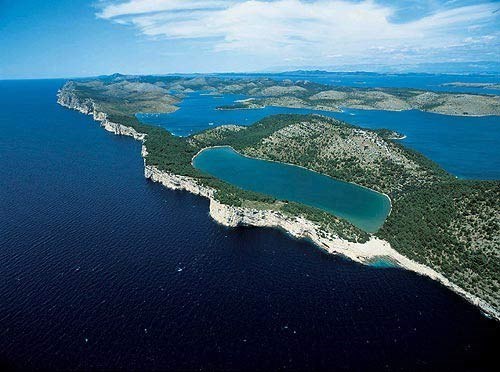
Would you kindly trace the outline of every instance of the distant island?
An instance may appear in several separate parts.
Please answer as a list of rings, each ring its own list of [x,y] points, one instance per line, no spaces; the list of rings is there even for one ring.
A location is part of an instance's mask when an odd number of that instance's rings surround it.
[[[489,89],[496,90],[500,90],[500,83],[482,83],[462,82],[452,82],[450,83],[446,83],[441,85],[444,86],[463,87],[478,88]]]
[[[294,82],[287,80],[278,83],[269,79],[260,79],[256,81],[242,81],[215,88],[219,93],[239,93],[247,95],[253,98],[237,102],[233,105],[218,107],[223,109],[261,108],[267,106],[273,106],[295,108],[303,108],[326,111],[340,111],[344,108],[397,111],[416,110],[446,115],[465,116],[477,116],[500,115],[500,96],[469,94],[462,94],[443,92],[433,92],[414,89],[390,88],[369,88],[333,87],[307,81],[300,81]]]
[[[61,105],[93,116],[106,130],[121,135],[131,136],[143,142],[142,154],[145,162],[145,176],[172,189],[183,189],[210,199],[210,213],[218,222],[228,226],[246,225],[279,227],[298,237],[307,237],[328,252],[342,254],[358,262],[367,263],[377,257],[385,257],[403,267],[438,280],[500,320],[500,238],[498,234],[500,223],[500,181],[470,181],[458,179],[424,156],[397,143],[402,135],[388,130],[369,130],[319,115],[279,115],[268,117],[248,127],[234,125],[217,127],[186,137],[177,137],[160,127],[142,124],[136,117],[135,113],[174,112],[185,94],[194,91],[212,92],[217,94],[238,93],[252,98],[221,109],[241,109],[272,105],[288,107],[303,107],[318,110],[338,110],[342,107],[390,110],[415,109],[449,115],[500,115],[500,96],[424,92],[411,89],[361,89],[329,86],[303,81],[277,81],[265,78],[229,79],[210,76],[184,77],[129,76],[113,75],[97,79],[67,82],[58,93],[58,101]],[[392,211],[381,229],[374,233],[364,231],[347,221],[318,208],[241,189],[198,170],[192,163],[199,151],[215,146],[229,146],[239,153],[250,157],[297,165],[343,181],[354,183],[388,195],[392,204]]]

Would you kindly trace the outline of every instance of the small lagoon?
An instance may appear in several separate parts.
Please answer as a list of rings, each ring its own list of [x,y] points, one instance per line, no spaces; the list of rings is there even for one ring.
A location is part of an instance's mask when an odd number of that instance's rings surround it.
[[[243,189],[263,193],[282,200],[293,201],[321,209],[329,213],[347,220],[364,231],[375,232],[381,227],[390,211],[391,205],[388,197],[372,190],[354,184],[341,181],[297,166],[247,157],[240,154],[230,147],[217,147],[203,150],[193,160],[193,165],[200,170]]]

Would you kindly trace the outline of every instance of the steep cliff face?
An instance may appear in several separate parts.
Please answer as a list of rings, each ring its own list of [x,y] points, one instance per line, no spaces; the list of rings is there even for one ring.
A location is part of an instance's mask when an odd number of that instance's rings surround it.
[[[210,214],[213,219],[224,226],[233,227],[241,226],[272,227],[284,230],[295,238],[307,238],[323,249],[330,253],[342,254],[358,262],[363,263],[379,256],[393,256],[396,252],[385,242],[374,237],[366,243],[356,243],[347,241],[322,230],[320,226],[304,218],[291,216],[275,210],[264,210],[238,207],[220,203],[215,197],[216,190],[199,184],[195,179],[162,171],[151,165],[145,165],[145,177],[170,189],[177,190],[184,190],[208,198],[210,202]],[[143,154],[148,152],[143,146]]]
[[[213,199],[215,190],[198,184],[195,180],[189,177],[177,175],[159,170],[153,166],[145,165],[145,177],[161,184],[170,189],[177,190],[183,190],[188,191],[196,195],[198,195]]]
[[[143,141],[145,138],[145,134],[141,133],[138,133],[135,129],[119,124],[111,122],[105,118],[101,121],[101,126],[106,130],[115,134],[120,135],[128,136],[132,137],[137,140]]]
[[[364,263],[378,256],[392,256],[394,252],[389,244],[374,237],[365,243],[356,243],[347,241],[322,230],[320,226],[304,218],[287,215],[275,210],[261,210],[237,207],[219,203],[216,199],[212,199],[210,203],[210,215],[218,222],[223,225],[231,227],[243,226],[272,227],[282,229],[295,238],[305,238],[310,240],[321,248],[330,253],[341,254],[357,262]]]
[[[68,90],[59,90],[58,95],[58,103],[63,106],[80,112],[84,114],[92,114],[94,111],[94,102],[90,99],[86,99],[82,100],[77,97],[72,91]]]
[[[60,90],[58,93],[58,103],[63,106],[80,112],[87,115],[92,115],[95,121],[99,121],[104,129],[115,134],[133,137],[134,139],[142,141],[145,139],[145,134],[139,133],[133,128],[122,125],[123,124],[114,123],[108,120],[106,113],[97,111],[94,102],[90,99],[80,100],[73,92],[66,90]]]

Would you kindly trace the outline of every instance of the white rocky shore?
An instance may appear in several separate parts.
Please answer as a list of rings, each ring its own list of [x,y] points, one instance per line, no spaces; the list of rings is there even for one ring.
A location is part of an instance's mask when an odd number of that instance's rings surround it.
[[[170,189],[177,190],[184,190],[208,198],[210,202],[210,214],[213,219],[222,225],[230,227],[245,226],[269,227],[282,229],[293,237],[308,239],[322,249],[332,254],[340,254],[359,263],[368,264],[376,258],[385,258],[401,267],[436,280],[465,298],[473,304],[479,307],[488,315],[500,321],[500,312],[484,301],[453,283],[441,274],[429,267],[411,260],[397,252],[389,243],[374,236],[367,243],[356,243],[347,241],[322,230],[318,225],[304,218],[290,216],[274,210],[261,210],[238,207],[222,204],[214,198],[215,190],[199,184],[195,179],[166,172],[145,163],[145,177]],[[129,136],[143,142],[142,155],[145,159],[148,150],[144,144],[145,134],[137,132],[136,129],[108,121],[106,113],[97,111],[94,104],[91,100],[81,101],[71,93],[59,91],[58,96],[58,103],[63,106],[91,116],[106,130],[115,134]]]

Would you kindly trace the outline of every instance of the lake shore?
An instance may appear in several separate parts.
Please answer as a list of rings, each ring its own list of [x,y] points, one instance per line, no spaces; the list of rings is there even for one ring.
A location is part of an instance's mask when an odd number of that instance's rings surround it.
[[[210,146],[203,148],[194,155],[191,161],[191,165],[195,168],[194,160],[202,153],[206,151],[211,149],[222,148],[229,148],[237,154],[247,159],[253,160],[257,160],[265,162],[283,165],[291,167],[295,167],[320,176],[328,178],[340,183],[352,185],[368,191],[375,194],[379,195],[384,196],[387,201],[389,205],[389,209],[384,220],[391,215],[392,207],[392,201],[388,194],[374,190],[370,188],[353,182],[343,181],[329,176],[322,173],[308,168],[300,165],[284,162],[253,156],[247,155],[243,153],[239,152],[231,146],[225,145],[218,146]],[[377,231],[373,231],[370,233],[374,233]],[[370,231],[364,230],[368,233]],[[380,229],[381,225],[377,230]]]
[[[365,243],[355,243],[344,240],[324,231],[315,223],[300,217],[291,217],[278,211],[250,209],[222,204],[214,198],[215,190],[199,184],[194,178],[172,174],[160,170],[155,167],[145,165],[145,177],[161,184],[168,188],[176,190],[184,190],[208,198],[210,202],[210,215],[219,223],[227,227],[245,226],[268,227],[279,228],[296,238],[306,238],[322,249],[329,253],[342,255],[362,264],[369,264],[375,257],[385,257],[391,260],[401,267],[436,280],[463,297],[493,318],[500,321],[500,312],[484,301],[451,282],[446,277],[425,265],[413,261],[397,252],[388,242],[373,236]],[[111,122],[107,118],[106,113],[97,111],[94,104],[91,100],[81,102],[75,97],[68,99],[58,95],[58,101],[60,105],[92,116],[94,120],[98,121],[104,129],[114,134],[129,136],[144,143],[145,135],[130,127]],[[143,143],[142,152],[143,157],[147,156],[147,148]]]

